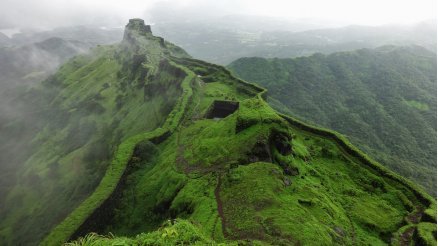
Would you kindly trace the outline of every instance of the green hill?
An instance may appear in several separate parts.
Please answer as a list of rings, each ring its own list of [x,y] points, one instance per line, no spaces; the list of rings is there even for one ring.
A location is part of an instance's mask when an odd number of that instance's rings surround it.
[[[276,108],[284,112],[289,113],[309,122],[339,131],[344,134],[355,144],[387,167],[424,186],[430,194],[436,195],[436,81],[436,55],[420,47],[400,47],[386,46],[374,50],[364,49],[351,52],[336,53],[329,55],[318,54],[308,57],[289,59],[242,58],[230,64],[229,68],[241,78],[259,83],[269,89],[269,102]]]
[[[128,32],[125,41],[119,45],[98,47],[88,54],[75,57],[61,67],[57,73],[38,86],[20,94],[12,103],[22,105],[13,107],[20,113],[14,117],[0,118],[1,159],[0,172],[1,179],[0,197],[0,245],[35,245],[54,225],[58,223],[86,198],[91,194],[101,179],[118,145],[135,134],[154,129],[163,123],[182,92],[180,85],[184,77],[184,72],[160,57],[165,53],[171,53],[176,56],[188,56],[185,52],[149,33],[140,34],[149,37],[142,42],[131,43],[129,38],[134,35]],[[141,66],[142,62],[147,62],[148,66]]]
[[[433,234],[436,229],[435,201],[415,186],[370,159],[337,133],[309,126],[294,119],[276,112],[266,104],[264,89],[235,78],[223,67],[196,60],[163,53],[162,59],[185,72],[182,84],[183,92],[160,128],[135,135],[125,140],[119,145],[101,182],[93,193],[47,235],[41,245],[51,245],[86,236],[71,244],[76,245],[98,244],[159,245],[190,244],[231,244],[287,245],[294,244],[401,244],[411,242],[434,244]],[[149,37],[137,36],[132,42],[151,42]],[[141,67],[148,67],[150,62],[143,62]],[[98,236],[89,232],[96,232],[107,236]]]

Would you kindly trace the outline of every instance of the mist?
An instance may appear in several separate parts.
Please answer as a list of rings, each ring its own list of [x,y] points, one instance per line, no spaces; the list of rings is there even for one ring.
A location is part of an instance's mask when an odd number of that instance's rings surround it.
[[[120,27],[124,25],[127,19],[135,17],[145,18],[146,22],[153,22],[175,20],[182,21],[205,20],[232,15],[252,16],[256,20],[257,16],[272,17],[289,21],[312,22],[319,22],[321,27],[326,26],[359,25],[410,24],[424,20],[436,18],[437,3],[433,0],[415,0],[404,1],[390,0],[380,1],[376,0],[368,1],[364,0],[356,1],[341,0],[329,1],[318,0],[304,1],[288,1],[284,0],[262,1],[241,0],[235,1],[227,0],[221,1],[205,0],[184,0],[180,1],[154,0],[143,1],[139,0],[116,1],[112,0],[108,1],[100,0],[94,1],[78,0],[74,1],[62,0],[44,0],[40,1],[24,0],[3,0],[0,9],[0,29],[36,29],[41,30],[64,26],[82,25],[93,26]]]

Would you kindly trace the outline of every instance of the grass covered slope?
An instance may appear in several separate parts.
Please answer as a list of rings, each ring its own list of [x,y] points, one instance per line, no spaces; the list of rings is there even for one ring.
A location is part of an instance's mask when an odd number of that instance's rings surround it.
[[[101,236],[97,234],[89,234],[83,238],[73,242],[64,244],[68,246],[89,245],[162,245],[196,245],[200,246],[205,245],[222,245],[215,242],[208,236],[205,233],[201,228],[185,220],[178,220],[176,221],[168,221],[158,230],[148,233],[142,233],[133,238],[123,237],[117,237],[113,235],[107,236]]]
[[[150,132],[145,132],[131,137],[121,143],[118,147],[115,153],[112,161],[100,183],[92,194],[61,223],[55,228],[51,232],[41,244],[45,245],[60,244],[69,238],[74,237],[75,231],[87,222],[95,210],[102,209],[104,202],[111,198],[112,194],[116,192],[119,187],[120,180],[122,180],[127,168],[127,164],[132,155],[138,152],[138,149],[144,149],[143,144],[146,141],[156,141],[165,137],[173,132],[183,116],[179,113],[186,111],[188,101],[192,95],[192,91],[189,85],[192,81],[194,77],[193,73],[183,67],[180,68],[188,73],[181,85],[184,91],[182,95],[168,116],[163,126]],[[96,219],[104,220],[101,217]]]
[[[198,75],[190,84],[192,95],[183,113],[179,112],[182,118],[170,135],[160,141],[145,139],[136,145],[129,160],[121,164],[126,166],[123,178],[117,182],[122,188],[111,195],[118,199],[108,199],[104,208],[97,208],[89,218],[81,218],[84,224],[76,228],[76,237],[91,232],[111,235],[107,237],[91,234],[71,243],[77,245],[122,243],[130,245],[214,244],[287,245],[295,244],[338,245],[349,244],[396,245],[423,241],[431,245],[437,244],[432,235],[436,229],[431,223],[436,223],[436,202],[429,196],[397,175],[368,159],[337,134],[309,126],[277,113],[262,98],[265,90],[237,79],[222,67],[195,60],[171,58],[174,63]],[[233,107],[223,101],[239,102],[239,108],[223,118],[212,112],[225,111]],[[96,214],[105,215],[105,221],[92,217]],[[51,233],[64,233],[57,228]],[[68,239],[71,234],[64,235],[64,240]],[[50,235],[45,242],[51,244]],[[212,105],[222,105],[220,110]],[[82,230],[87,225],[88,231]]]
[[[341,132],[364,151],[391,169],[424,186],[430,194],[436,194],[436,55],[420,47],[392,47],[388,46],[372,50],[365,49],[328,55],[317,54],[312,56],[290,59],[242,58],[230,63],[229,68],[237,75],[246,80],[259,83],[269,90],[270,102],[274,107],[286,113],[290,113],[307,121]]]
[[[110,165],[115,153],[127,151],[119,148],[120,144],[131,140],[139,134],[150,131],[164,124],[167,116],[178,103],[178,98],[184,94],[182,84],[187,75],[185,71],[164,58],[164,53],[179,56],[187,56],[183,51],[147,32],[141,40],[127,38],[119,45],[98,47],[88,54],[75,57],[61,67],[57,73],[36,87],[23,94],[21,99],[35,110],[30,112],[34,132],[28,147],[19,154],[28,155],[23,162],[17,164],[16,178],[4,195],[0,207],[0,245],[36,245],[53,227],[59,223],[76,207],[95,190]],[[2,126],[0,136],[18,134],[23,124],[27,124],[27,116],[14,119]],[[139,35],[134,28],[127,28],[127,36]],[[7,146],[8,142],[4,141],[1,147]],[[110,178],[119,179],[116,174]],[[174,121],[165,124],[175,125]],[[174,115],[184,110],[179,109]]]

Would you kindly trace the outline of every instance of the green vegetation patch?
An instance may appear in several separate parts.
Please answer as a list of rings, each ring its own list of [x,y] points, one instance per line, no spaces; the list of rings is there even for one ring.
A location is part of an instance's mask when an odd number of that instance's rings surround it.
[[[171,245],[223,245],[217,243],[207,236],[200,226],[185,220],[177,220],[175,221],[169,221],[156,231],[149,233],[143,233],[131,238],[126,237],[104,236],[100,236],[96,234],[90,234],[73,242],[65,244],[68,246],[77,246],[100,245],[155,245],[160,245],[164,246]]]
[[[425,103],[419,102],[420,101],[411,100],[409,101],[405,101],[408,105],[417,109],[421,111],[427,111],[429,110],[429,106]]]

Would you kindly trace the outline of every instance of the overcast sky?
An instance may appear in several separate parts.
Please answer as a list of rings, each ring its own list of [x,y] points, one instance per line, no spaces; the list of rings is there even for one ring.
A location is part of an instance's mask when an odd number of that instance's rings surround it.
[[[271,0],[265,1],[253,0],[127,0],[0,0],[0,29],[11,28],[37,27],[50,28],[58,26],[81,25],[91,25],[89,24],[112,26],[119,26],[127,22],[128,18],[141,17],[152,22],[158,13],[165,11],[190,14],[187,18],[198,18],[208,16],[218,16],[236,14],[271,16],[294,19],[307,18],[318,19],[349,24],[378,25],[392,23],[412,23],[428,19],[436,19],[437,5],[437,0]]]

